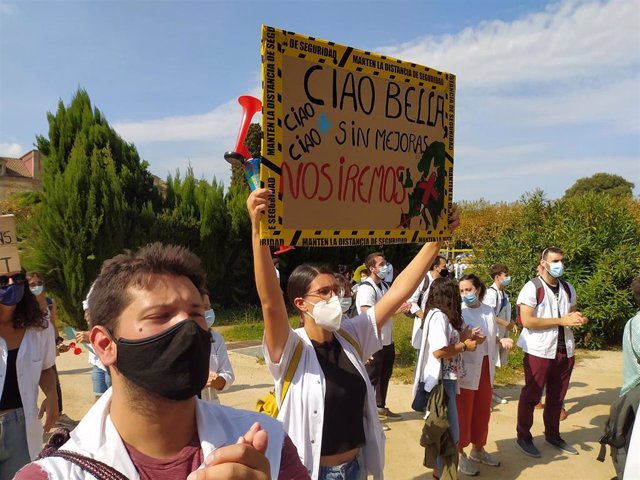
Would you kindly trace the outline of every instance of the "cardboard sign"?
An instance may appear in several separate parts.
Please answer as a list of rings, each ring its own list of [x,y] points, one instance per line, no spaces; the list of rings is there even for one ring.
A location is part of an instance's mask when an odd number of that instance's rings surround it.
[[[263,94],[261,184],[272,190],[271,203],[261,223],[260,232],[262,243],[267,245],[322,246],[372,245],[431,241],[449,238],[448,215],[452,202],[455,76],[426,67],[322,40],[264,26],[262,30]]]
[[[16,226],[15,217],[12,215],[0,215],[0,275],[10,273],[15,273],[21,270],[16,234]]]

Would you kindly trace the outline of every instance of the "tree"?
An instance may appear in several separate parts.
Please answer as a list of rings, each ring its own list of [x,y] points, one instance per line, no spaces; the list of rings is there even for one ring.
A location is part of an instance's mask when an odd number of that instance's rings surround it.
[[[102,261],[120,252],[125,248],[135,248],[144,242],[153,205],[159,205],[160,199],[152,184],[152,178],[146,163],[141,161],[135,148],[121,139],[109,125],[99,110],[93,109],[87,92],[79,89],[67,108],[60,100],[56,115],[48,113],[49,137],[37,136],[37,145],[44,159],[43,190],[30,223],[25,252],[26,265],[44,275],[49,290],[56,296],[68,322],[78,327],[84,324],[81,303],[98,273]]]
[[[577,180],[572,187],[566,190],[564,198],[569,198],[577,195],[581,195],[589,193],[603,193],[613,197],[632,197],[632,191],[635,186],[632,182],[629,182],[622,177],[617,175],[605,173],[597,173],[589,177],[584,177]]]

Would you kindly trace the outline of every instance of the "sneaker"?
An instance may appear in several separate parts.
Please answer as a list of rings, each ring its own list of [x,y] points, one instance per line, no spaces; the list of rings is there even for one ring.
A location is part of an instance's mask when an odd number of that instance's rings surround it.
[[[474,476],[478,475],[479,471],[468,459],[465,453],[461,453],[459,459],[458,472],[468,476]]]
[[[499,404],[506,404],[509,402],[504,398],[495,393],[493,393],[492,398],[493,402]]]
[[[393,412],[386,407],[381,407],[383,408],[378,408],[378,413],[379,417],[382,415],[387,418],[392,418],[397,419],[402,418],[402,415]]]
[[[565,453],[572,455],[578,455],[578,451],[573,447],[567,444],[562,438],[559,437],[555,438],[545,438],[545,442],[546,444],[558,449]]]
[[[516,441],[516,447],[524,454],[534,458],[540,458],[541,454],[539,450],[534,446],[532,439],[526,439],[528,440],[518,438]]]
[[[560,413],[559,420],[561,421],[565,420],[568,416],[567,412],[566,412],[565,408],[562,408]]]
[[[55,426],[59,428],[67,428],[71,430],[75,428],[79,423],[79,421],[76,421],[72,419],[65,414],[63,412],[58,418],[55,423]]]
[[[391,430],[389,426],[385,423],[381,423],[382,429],[383,431],[387,431]]]
[[[482,450],[478,451],[472,449],[468,457],[469,460],[479,463],[482,463],[487,465],[496,467],[500,465],[500,461],[494,456],[490,454],[483,448]]]

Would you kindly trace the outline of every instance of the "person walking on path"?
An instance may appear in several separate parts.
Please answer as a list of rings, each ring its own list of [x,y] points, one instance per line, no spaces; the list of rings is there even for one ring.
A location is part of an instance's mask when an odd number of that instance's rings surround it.
[[[517,344],[525,351],[523,362],[524,366],[525,382],[520,394],[518,406],[516,446],[526,455],[536,458],[541,456],[540,452],[533,442],[532,431],[534,408],[540,401],[543,390],[546,385],[546,396],[543,415],[545,442],[563,452],[568,454],[577,455],[577,450],[562,439],[559,428],[561,410],[573,369],[575,344],[572,329],[583,326],[588,319],[576,310],[576,293],[572,285],[561,279],[564,273],[564,256],[562,250],[556,247],[548,247],[541,253],[540,266],[541,275],[527,282],[520,292],[517,301],[523,328]]]

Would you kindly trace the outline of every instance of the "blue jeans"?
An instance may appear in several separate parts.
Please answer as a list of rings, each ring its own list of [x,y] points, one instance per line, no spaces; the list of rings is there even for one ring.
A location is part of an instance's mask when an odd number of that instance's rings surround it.
[[[26,426],[23,408],[10,411],[0,416],[0,480],[11,480],[17,471],[25,465],[30,462],[30,458],[27,441],[26,432]]]
[[[107,389],[111,387],[111,378],[108,372],[94,365],[92,371],[93,392],[95,396],[101,396]]]
[[[457,416],[456,400],[457,380],[443,379],[443,385],[448,397],[448,415],[449,427],[453,440],[456,445],[458,444],[459,437],[458,414]],[[439,472],[442,471],[440,458],[435,459]]]
[[[363,480],[365,477],[361,469],[358,458],[356,458],[348,462],[335,466],[329,466],[325,467],[321,466],[318,479],[321,480]]]

